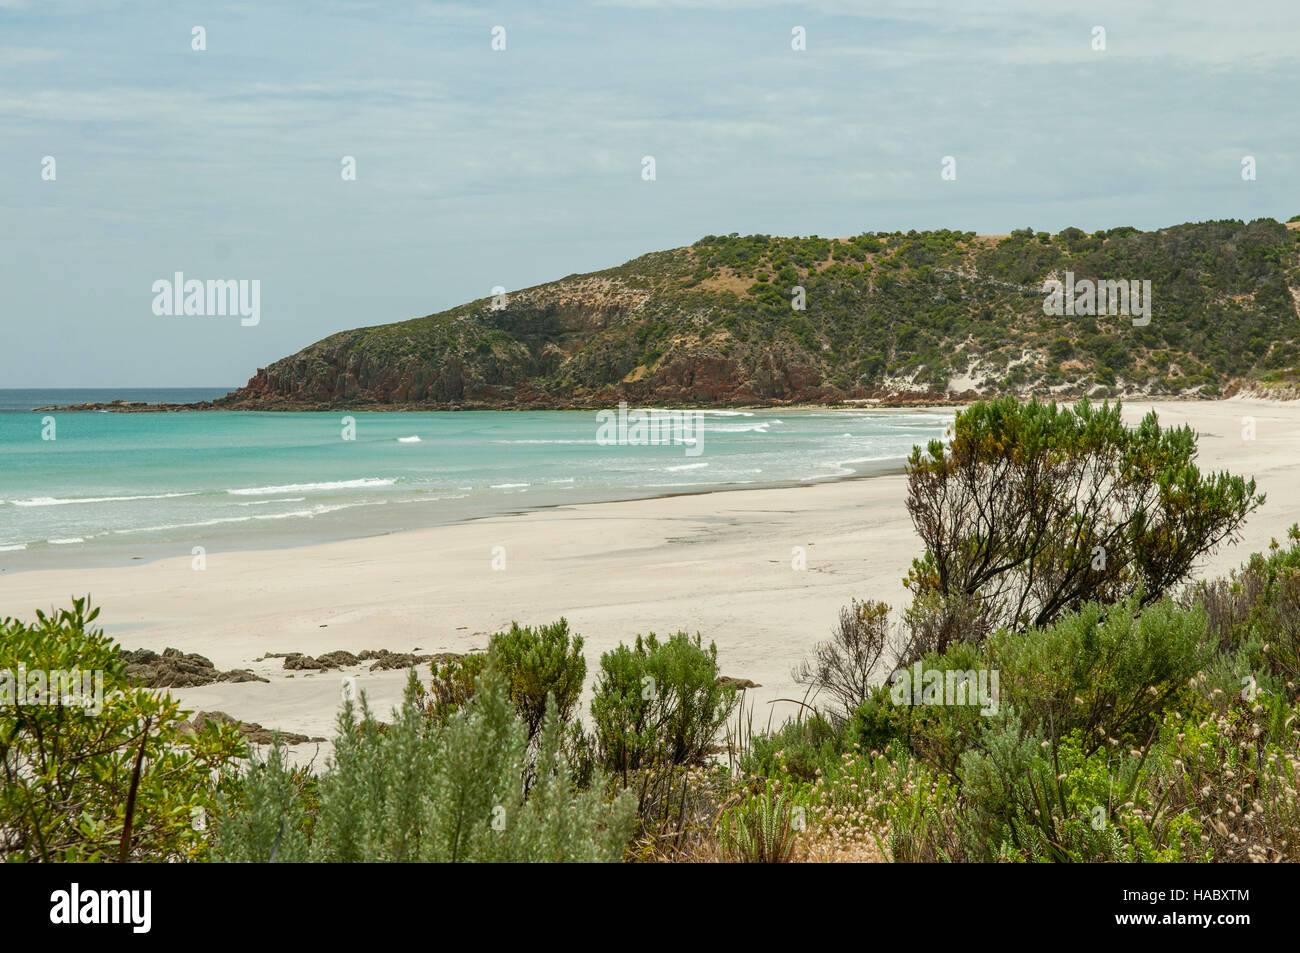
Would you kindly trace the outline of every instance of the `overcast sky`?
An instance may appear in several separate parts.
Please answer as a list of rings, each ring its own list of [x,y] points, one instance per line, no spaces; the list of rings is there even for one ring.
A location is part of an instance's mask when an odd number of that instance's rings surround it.
[[[429,314],[480,296],[606,267],[715,232],[846,236],[869,230],[948,228],[1003,233],[1015,228],[1159,226],[1197,220],[1300,215],[1300,4],[1295,0],[1064,3],[1059,0],[820,0],[796,5],[737,0],[475,3],[229,3],[0,0],[0,387],[241,385],[260,367],[334,331]],[[152,284],[178,271],[194,279],[259,279],[261,324],[245,328],[236,317],[155,317]],[[357,181],[342,180],[341,157],[356,157]],[[1257,179],[1242,180],[1242,156],[1255,157]],[[956,158],[956,180],[940,178],[943,156]],[[642,156],[654,156],[656,180],[642,180]],[[192,27],[204,27],[207,50],[192,50]],[[807,50],[791,49],[793,27],[804,27]],[[492,50],[492,29],[505,27],[506,50]],[[42,179],[43,157],[55,157],[55,180]],[[1105,27],[1105,51],[1093,49],[1095,26]]]

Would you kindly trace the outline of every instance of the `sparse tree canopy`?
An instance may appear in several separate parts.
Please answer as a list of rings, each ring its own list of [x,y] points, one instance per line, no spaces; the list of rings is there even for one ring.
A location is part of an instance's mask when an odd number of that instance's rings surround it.
[[[815,648],[812,659],[804,659],[792,671],[792,677],[798,683],[829,694],[846,713],[851,713],[870,696],[873,686],[873,676],[890,639],[889,605],[881,602],[852,600],[851,606],[841,607],[839,621],[831,640],[819,643]]]
[[[915,447],[908,464],[908,508],[926,551],[914,564],[907,580],[919,603],[941,613],[946,604],[968,613],[972,603],[979,609],[981,630],[1043,626],[1089,601],[1116,602],[1136,595],[1141,606],[1156,600],[1189,574],[1196,560],[1235,536],[1246,516],[1263,502],[1252,481],[1225,473],[1202,475],[1195,465],[1196,437],[1189,427],[1161,429],[1153,411],[1133,430],[1123,424],[1120,404],[1095,406],[1083,399],[1072,408],[1008,398],[974,404],[957,416],[950,446],[933,440],[925,450]]]

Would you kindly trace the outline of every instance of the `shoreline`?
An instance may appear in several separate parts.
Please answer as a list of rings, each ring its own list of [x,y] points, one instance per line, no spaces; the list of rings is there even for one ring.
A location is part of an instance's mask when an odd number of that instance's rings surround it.
[[[585,640],[589,698],[601,654],[652,630],[662,637],[681,630],[717,643],[721,673],[757,682],[744,698],[758,725],[778,724],[798,708],[777,699],[801,697],[789,669],[831,634],[840,608],[854,598],[887,601],[898,615],[907,603],[902,578],[921,548],[905,506],[906,477],[895,473],[786,487],[759,487],[551,507],[381,535],[291,548],[208,553],[206,570],[193,572],[188,554],[109,568],[41,569],[0,575],[2,614],[25,618],[87,592],[102,612],[98,623],[127,649],[172,647],[208,656],[219,669],[251,668],[272,681],[172,690],[188,710],[218,710],[274,728],[332,738],[341,672],[286,673],[275,660],[256,662],[270,652],[391,651],[464,652],[485,648],[489,636],[512,623],[545,624],[563,616]],[[1241,541],[1200,562],[1195,579],[1225,575],[1300,519],[1300,405],[1239,399],[1181,404],[1137,402],[1126,404],[1125,421],[1131,426],[1153,407],[1163,426],[1190,424],[1199,434],[1198,467],[1254,477],[1268,501],[1244,526]],[[399,699],[406,672],[360,673],[358,683],[382,715]],[[1241,419],[1256,417],[1256,439],[1242,439]]]
[[[958,409],[976,402],[1014,396],[1021,400],[1033,399],[1069,404],[1081,399],[1126,403],[1140,401],[1164,404],[1203,403],[1245,400],[1285,403],[1300,400],[1300,389],[1288,385],[1273,388],[1285,396],[1271,397],[1260,393],[1268,387],[1244,385],[1231,387],[1223,397],[1131,393],[1093,397],[1085,394],[983,394],[972,390],[927,396],[911,391],[871,398],[843,398],[821,402],[784,402],[702,405],[695,403],[659,402],[636,403],[636,407],[681,410],[731,411],[820,410],[891,410]],[[587,412],[610,408],[610,400],[513,403],[468,402],[437,405],[402,403],[393,404],[317,403],[295,404],[286,400],[262,406],[245,401],[229,406],[218,405],[223,398],[186,404],[156,403],[122,400],[64,405],[50,405],[10,411],[16,413],[190,413],[218,412],[237,413],[455,413],[475,411],[526,412],[532,411]]]
[[[860,472],[799,481],[786,480],[752,485],[722,484],[708,488],[627,495],[611,490],[605,492],[619,494],[606,499],[584,499],[504,508],[498,512],[453,516],[416,525],[369,532],[351,532],[298,539],[231,533],[228,541],[218,534],[204,534],[204,540],[216,539],[225,543],[217,548],[208,547],[208,553],[290,551],[353,540],[374,539],[491,519],[523,516],[532,513],[570,508],[768,490],[794,490],[851,481],[866,480],[905,473],[905,458],[869,462]],[[177,558],[177,543],[170,541],[152,541],[138,546],[119,544],[94,546],[87,549],[64,549],[54,546],[0,552],[0,558],[11,556],[20,559],[38,557],[25,566],[0,566],[0,578],[24,573],[62,569],[103,569],[135,564],[146,565],[162,559]],[[405,502],[393,505],[416,506],[420,503]]]
[[[582,487],[571,496],[557,489],[535,488],[536,494],[504,494],[471,510],[418,500],[395,500],[377,510],[367,509],[363,514],[353,507],[258,528],[250,526],[195,530],[170,538],[154,536],[140,541],[111,538],[106,533],[69,546],[40,540],[23,542],[22,547],[0,550],[0,577],[47,569],[105,568],[145,563],[189,553],[191,545],[202,544],[208,552],[227,552],[295,549],[325,543],[384,536],[481,519],[570,506],[765,489],[799,488],[844,480],[866,479],[904,471],[906,454],[886,458],[838,465],[848,471],[800,478],[782,477],[766,480],[685,484],[670,489],[652,485]],[[886,417],[914,414],[948,416],[951,408],[787,408],[791,412],[862,414],[863,410]],[[579,414],[586,411],[550,411]]]

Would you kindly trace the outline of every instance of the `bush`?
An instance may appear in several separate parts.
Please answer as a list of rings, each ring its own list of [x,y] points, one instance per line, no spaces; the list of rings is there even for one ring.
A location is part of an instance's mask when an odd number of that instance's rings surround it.
[[[230,817],[231,800],[223,801],[213,829],[213,853],[219,860],[242,863],[299,863],[308,861],[308,815],[304,806],[308,798],[307,787],[316,783],[305,771],[292,769],[288,764],[281,744],[276,737],[265,760],[252,759],[237,796],[240,808],[237,816]]]
[[[208,845],[195,820],[214,807],[219,789],[231,781],[245,746],[233,726],[210,723],[197,733],[185,725],[185,713],[170,696],[136,685],[126,676],[116,643],[92,625],[98,614],[85,597],[51,615],[37,611],[34,624],[6,617],[0,624],[0,838],[0,856],[12,861],[175,861],[205,857]],[[102,673],[102,711],[85,710],[66,694],[80,694],[81,687],[42,685],[42,699],[33,698],[35,673]],[[26,685],[17,685],[18,666],[26,668]]]
[[[910,709],[894,705],[891,699],[889,685],[876,686],[868,698],[855,711],[845,727],[845,737],[848,744],[869,752],[884,752],[897,740],[910,745]]]
[[[926,589],[918,593],[903,615],[908,634],[907,641],[899,657],[899,667],[906,667],[929,655],[942,653],[956,645],[981,643],[993,629],[992,614],[980,596],[959,591],[944,592],[934,589]]]
[[[1016,706],[1029,728],[1053,739],[1078,731],[1085,756],[1109,744],[1130,747],[1146,745],[1166,710],[1189,696],[1188,683],[1210,659],[1204,642],[1205,616],[1199,609],[1181,609],[1166,599],[1137,613],[1137,598],[1108,607],[1091,603],[1047,628],[1018,633],[1003,630],[988,642],[989,666],[1000,671],[1002,703]]]
[[[455,658],[431,662],[432,677],[427,692],[421,692],[419,701],[430,724],[440,724],[468,705],[474,696],[475,686],[487,663],[487,653],[474,653]]]
[[[719,685],[715,644],[703,649],[698,633],[693,640],[684,632],[679,632],[661,643],[653,633],[636,639],[634,647],[624,645],[604,654],[591,708],[598,752],[607,769],[627,779],[628,772],[650,764],[690,765],[702,763],[712,752],[716,736],[736,705],[735,688]]]
[[[438,726],[430,727],[418,702],[420,687],[414,673],[392,724],[381,729],[362,701],[360,719],[350,701],[341,712],[334,756],[319,783],[319,807],[314,816],[301,788],[291,783],[279,747],[273,747],[266,762],[250,765],[243,798],[226,800],[215,830],[218,857],[227,860],[269,860],[279,843],[282,857],[287,846],[281,830],[294,831],[289,847],[296,858],[304,848],[296,832],[310,830],[305,849],[312,860],[331,862],[608,862],[620,859],[633,831],[635,801],[626,793],[606,802],[602,785],[578,792],[562,749],[563,726],[556,705],[550,703],[537,738],[534,785],[526,795],[523,778],[529,750],[528,727],[513,709],[504,678],[490,666],[480,678],[472,702]]]
[[[1184,594],[1184,604],[1198,606],[1207,613],[1210,639],[1221,654],[1235,656],[1232,667],[1238,676],[1255,675],[1268,679],[1283,687],[1290,699],[1295,700],[1300,679],[1300,526],[1292,526],[1287,532],[1292,544],[1284,550],[1274,541],[1268,556],[1253,554],[1242,569],[1233,571],[1228,578],[1199,583]]]
[[[1197,439],[1189,427],[1161,429],[1153,411],[1133,430],[1123,424],[1120,405],[1095,407],[1083,399],[1070,408],[1010,397],[976,403],[957,415],[951,444],[931,440],[926,450],[915,447],[908,463],[908,510],[926,549],[906,580],[915,595],[971,598],[993,628],[1043,626],[1090,600],[1111,602],[1140,594],[1141,604],[1153,602],[1186,577],[1197,559],[1235,537],[1246,516],[1264,502],[1253,482],[1224,473],[1202,476],[1194,465]]]
[[[839,622],[832,639],[816,646],[812,661],[805,660],[791,672],[795,682],[811,687],[816,692],[827,691],[846,715],[861,705],[870,693],[872,676],[888,644],[890,631],[889,618],[890,606],[881,602],[852,600],[851,606],[841,608]]]
[[[1201,848],[1199,818],[1193,813],[1166,811],[1146,776],[1147,751],[1085,753],[1086,744],[1073,734],[1058,743],[1045,742],[1038,734],[1024,731],[1012,710],[988,726],[980,743],[962,755],[960,776],[966,805],[964,823],[971,860],[1101,862],[1175,862],[1196,859]]]
[[[553,697],[558,717],[562,722],[568,722],[580,697],[586,673],[586,663],[582,653],[583,639],[575,634],[571,638],[567,621],[562,618],[557,622],[536,628],[524,627],[512,622],[511,628],[492,637],[488,652],[492,666],[504,678],[510,699],[527,726],[531,741],[540,730],[546,715],[548,694]]]
[[[774,777],[782,775],[801,781],[812,782],[822,768],[834,760],[841,752],[843,735],[832,722],[819,714],[813,714],[810,718],[788,721],[774,732],[755,735],[750,740],[748,748],[741,756],[739,766],[745,774],[763,777]]]
[[[556,622],[535,628],[511,623],[511,629],[492,635],[487,653],[478,653],[431,664],[432,677],[428,690],[420,693],[419,702],[430,722],[439,723],[466,706],[473,697],[478,678],[490,664],[504,680],[511,702],[527,727],[530,743],[537,737],[546,714],[548,694],[554,699],[560,721],[569,723],[581,694],[587,665],[582,653],[583,638],[570,634],[567,621],[562,618]]]

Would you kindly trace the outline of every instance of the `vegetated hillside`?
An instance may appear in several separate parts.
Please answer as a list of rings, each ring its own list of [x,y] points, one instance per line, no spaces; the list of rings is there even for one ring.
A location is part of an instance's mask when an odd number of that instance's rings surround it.
[[[590,407],[619,401],[665,405],[723,405],[880,399],[887,401],[937,400],[993,394],[1221,396],[1246,387],[1293,394],[1300,359],[1300,225],[1264,219],[1179,225],[1150,232],[1123,227],[1088,234],[1071,227],[1055,235],[1024,229],[1003,237],[951,231],[867,233],[849,239],[709,236],[686,248],[651,253],[617,267],[509,293],[503,306],[489,297],[423,318],[341,332],[258,371],[247,386],[213,403],[217,407],[259,409],[358,407]],[[1049,316],[1044,313],[1043,281],[1070,271],[1078,279],[1152,281],[1151,323],[1135,328],[1129,316]],[[805,310],[791,308],[795,285],[806,290]]]

